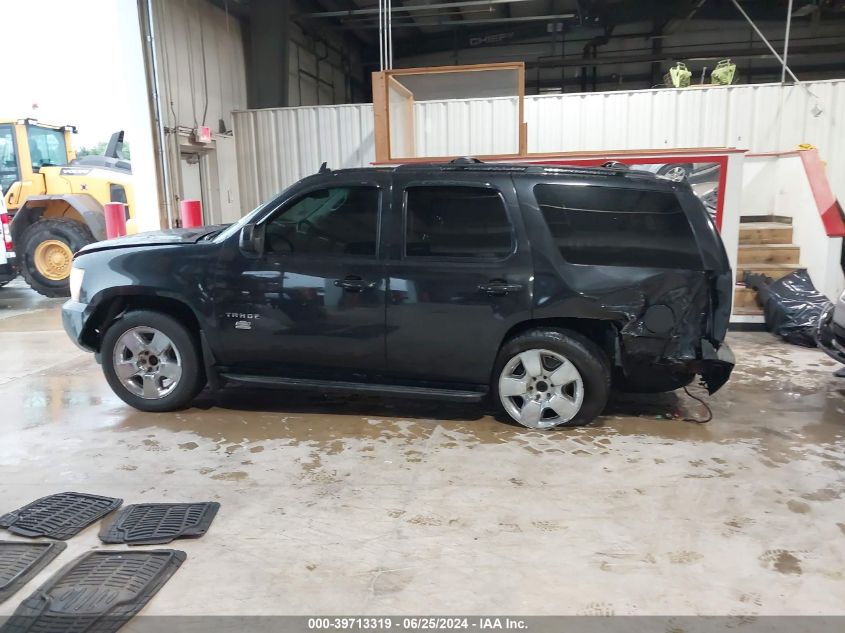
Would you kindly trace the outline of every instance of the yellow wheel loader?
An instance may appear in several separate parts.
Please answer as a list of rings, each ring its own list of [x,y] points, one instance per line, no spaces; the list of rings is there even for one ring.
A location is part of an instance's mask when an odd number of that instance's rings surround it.
[[[73,254],[87,244],[107,238],[103,203],[120,202],[127,205],[129,217],[135,213],[130,162],[122,158],[123,132],[114,133],[103,156],[89,156],[76,159],[70,140],[75,127],[45,125],[33,119],[0,120],[0,189],[11,217],[10,230],[19,270],[31,287],[47,297],[69,296],[69,277]]]

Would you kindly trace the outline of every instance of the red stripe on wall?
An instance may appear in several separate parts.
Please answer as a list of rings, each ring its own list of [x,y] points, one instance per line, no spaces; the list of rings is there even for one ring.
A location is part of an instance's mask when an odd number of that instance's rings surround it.
[[[825,167],[817,150],[813,149],[799,152],[817,208],[822,219],[827,235],[831,237],[845,237],[845,215],[831,188],[825,171]]]

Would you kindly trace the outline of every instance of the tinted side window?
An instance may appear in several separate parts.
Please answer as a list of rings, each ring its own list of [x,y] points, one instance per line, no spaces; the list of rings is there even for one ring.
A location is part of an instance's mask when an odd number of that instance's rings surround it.
[[[511,253],[513,248],[513,233],[502,198],[498,192],[486,188],[454,186],[421,186],[406,188],[405,199],[405,255],[413,257],[439,257],[500,259]]]
[[[288,205],[266,224],[265,247],[269,252],[315,255],[341,255],[376,256],[378,233],[379,201],[380,192],[376,187],[341,187],[319,190],[308,194]]]
[[[673,193],[608,187],[540,184],[534,187],[535,196],[548,226],[562,256],[570,263],[594,265],[700,269],[702,265],[701,257],[690,226],[677,198]]]

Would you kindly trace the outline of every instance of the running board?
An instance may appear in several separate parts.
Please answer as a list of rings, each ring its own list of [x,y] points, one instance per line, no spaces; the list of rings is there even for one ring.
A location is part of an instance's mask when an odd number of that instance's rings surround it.
[[[299,388],[327,392],[359,393],[385,396],[443,400],[468,403],[482,401],[487,394],[483,391],[461,390],[381,384],[370,384],[353,382],[249,375],[228,373],[221,373],[220,377],[231,384],[256,387],[285,388]]]

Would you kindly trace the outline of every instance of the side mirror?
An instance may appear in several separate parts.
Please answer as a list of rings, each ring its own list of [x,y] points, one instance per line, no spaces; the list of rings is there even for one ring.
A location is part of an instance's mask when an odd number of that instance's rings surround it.
[[[263,228],[253,224],[247,224],[241,230],[239,238],[239,247],[242,252],[246,254],[255,256],[259,255],[263,252],[264,240]]]

